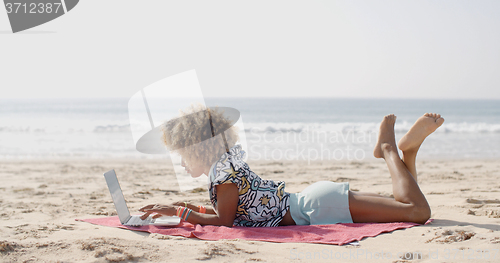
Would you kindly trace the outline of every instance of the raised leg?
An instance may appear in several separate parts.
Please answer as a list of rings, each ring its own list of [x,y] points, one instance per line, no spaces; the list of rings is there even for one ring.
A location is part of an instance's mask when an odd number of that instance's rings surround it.
[[[403,151],[403,155],[402,160],[408,170],[411,174],[416,182],[418,183],[417,177],[416,162],[416,158],[418,151],[418,147],[417,149],[411,150]]]
[[[399,149],[403,151],[403,156],[402,160],[405,164],[407,168],[417,182],[416,158],[419,149],[424,140],[428,136],[443,124],[444,120],[439,114],[433,113],[426,113],[418,119],[410,129],[400,140],[398,144]]]
[[[392,114],[384,117],[381,123],[379,137],[374,150],[374,156],[378,158],[382,158],[386,161],[392,180],[394,199],[368,195],[357,194],[353,192],[349,191],[349,203],[351,215],[354,222],[395,222],[399,221],[423,223],[430,217],[430,208],[423,194],[420,190],[415,180],[399,156],[396,146],[394,132],[394,126],[396,117]]]

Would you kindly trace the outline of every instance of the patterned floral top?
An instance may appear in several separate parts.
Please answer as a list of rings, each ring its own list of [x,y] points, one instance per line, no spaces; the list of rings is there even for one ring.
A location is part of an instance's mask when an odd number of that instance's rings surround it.
[[[215,210],[217,206],[217,195],[215,186],[221,184],[233,183],[239,188],[239,197],[238,206],[234,223],[235,226],[259,227],[277,227],[289,208],[289,193],[284,192],[285,183],[281,181],[275,182],[271,180],[263,180],[258,175],[251,171],[247,163],[243,161],[245,153],[239,144],[230,149],[228,153],[224,153],[220,159],[212,166],[208,176],[209,180],[209,189],[210,199]]]

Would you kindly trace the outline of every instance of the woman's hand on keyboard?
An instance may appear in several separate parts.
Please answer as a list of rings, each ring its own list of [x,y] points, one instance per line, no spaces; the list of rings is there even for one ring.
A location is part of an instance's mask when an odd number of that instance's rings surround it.
[[[176,213],[177,207],[170,205],[151,204],[153,205],[147,205],[139,209],[139,211],[144,212],[146,213],[140,217],[143,221],[144,220],[151,214],[155,213],[157,214],[152,217],[154,219],[158,218],[162,216],[174,216]]]

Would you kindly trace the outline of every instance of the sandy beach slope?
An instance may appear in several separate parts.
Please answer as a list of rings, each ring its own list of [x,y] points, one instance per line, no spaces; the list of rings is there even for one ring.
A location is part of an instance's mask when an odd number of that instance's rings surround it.
[[[149,262],[203,262],[209,260],[220,262],[329,262],[333,261],[376,262],[469,262],[473,260],[481,262],[498,262],[500,257],[500,163],[495,160],[473,160],[465,161],[453,160],[419,161],[417,165],[419,173],[419,184],[431,205],[433,222],[428,225],[393,232],[361,240],[358,246],[342,246],[290,243],[284,244],[234,240],[206,241],[180,237],[164,236],[99,226],[75,221],[75,218],[92,218],[112,215],[116,213],[102,174],[111,169],[115,169],[132,213],[145,204],[181,201],[209,205],[208,192],[204,189],[179,193],[172,169],[165,160],[49,160],[43,161],[0,161],[0,262],[113,262],[126,261]],[[264,178],[287,181],[286,191],[296,193],[317,180],[348,181],[352,190],[378,193],[389,196],[392,192],[391,179],[383,161],[374,160],[367,162],[316,162],[311,164],[296,162],[250,162],[252,169]]]

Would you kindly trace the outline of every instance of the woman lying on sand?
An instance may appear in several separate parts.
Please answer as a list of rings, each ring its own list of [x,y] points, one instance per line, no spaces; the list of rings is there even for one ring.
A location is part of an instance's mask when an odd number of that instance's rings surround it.
[[[404,156],[400,158],[395,140],[394,128],[396,116],[392,114],[385,116],[381,123],[377,142],[374,149],[374,156],[385,160],[389,170],[392,180],[394,198],[385,197],[377,194],[349,191],[349,184],[324,181],[317,182],[307,187],[300,193],[285,193],[285,183],[262,179],[250,169],[243,159],[245,153],[237,143],[238,137],[237,131],[221,113],[207,108],[209,118],[199,118],[199,114],[185,115],[176,122],[168,122],[163,125],[163,138],[167,148],[174,150],[182,156],[182,165],[192,177],[198,177],[204,174],[209,176],[209,193],[213,208],[193,205],[185,202],[178,202],[171,205],[152,204],[143,207],[139,210],[146,213],[140,218],[144,219],[155,212],[153,218],[176,215],[193,224],[225,226],[239,226],[266,227],[270,226],[375,222],[413,222],[423,224],[430,218],[431,210],[417,183],[417,175],[415,162],[418,151],[424,139],[438,128],[445,121],[439,114],[427,113],[420,117],[399,142],[399,148]],[[196,139],[205,136],[206,131],[198,127],[205,127],[210,124],[217,133],[226,136],[216,136],[201,143],[192,144]]]

